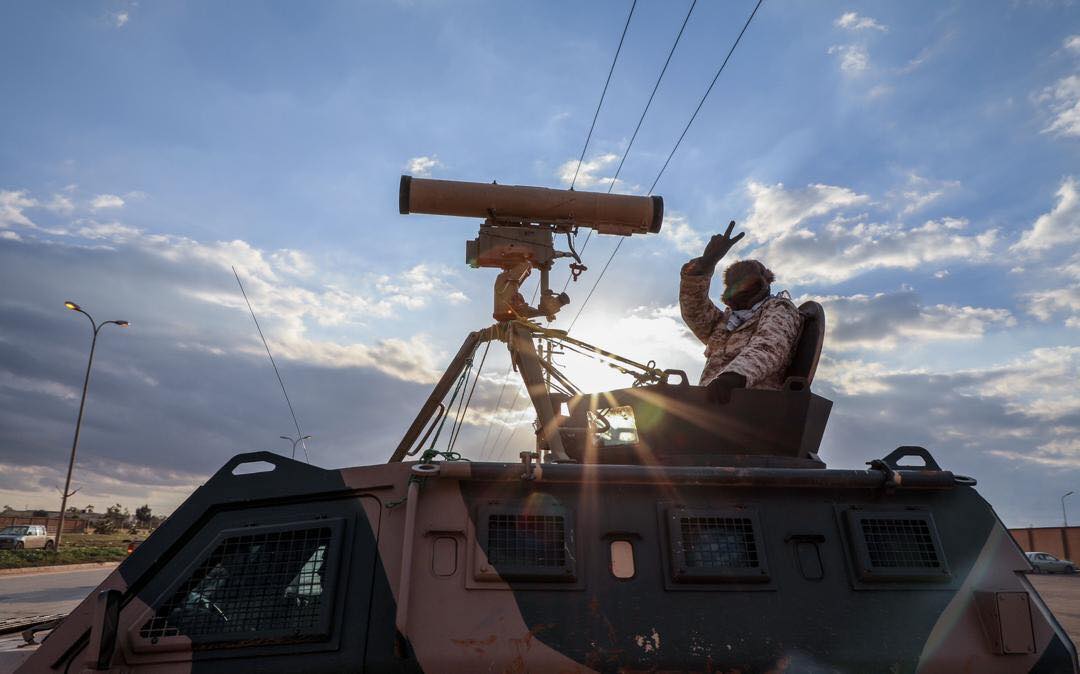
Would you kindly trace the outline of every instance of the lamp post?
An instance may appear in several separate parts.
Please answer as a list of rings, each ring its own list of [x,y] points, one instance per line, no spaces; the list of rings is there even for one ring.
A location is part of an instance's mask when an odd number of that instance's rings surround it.
[[[1069,491],[1061,497],[1061,501],[1063,517],[1064,527],[1067,528],[1068,526],[1067,517],[1067,513],[1065,507],[1065,499],[1074,493],[1073,491]]]
[[[304,440],[309,439],[313,436],[309,435],[304,435],[294,440],[292,437],[283,435],[280,438],[288,441],[292,443],[292,451],[291,458],[295,459],[295,451],[297,444]]]
[[[90,375],[98,333],[106,325],[112,324],[125,328],[130,326],[129,321],[119,320],[113,320],[96,323],[92,317],[76,303],[71,301],[65,301],[64,305],[67,309],[81,313],[90,320],[92,328],[92,342],[82,392],[65,484],[62,494],[62,500],[58,527],[55,540],[55,548],[59,550],[66,514],[66,505],[68,497],[75,493],[69,491],[74,465]]]

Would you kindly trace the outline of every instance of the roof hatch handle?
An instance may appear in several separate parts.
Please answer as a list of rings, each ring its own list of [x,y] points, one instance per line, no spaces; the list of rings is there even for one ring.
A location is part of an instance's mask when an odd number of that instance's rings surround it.
[[[324,470],[270,451],[257,451],[239,454],[233,457],[210,478],[210,482],[220,480],[226,480],[257,475],[267,475],[275,473],[282,469],[286,469],[290,471],[303,470],[313,470],[321,472]],[[270,467],[262,466],[257,464],[269,464]]]
[[[910,470],[941,471],[942,469],[926,448],[919,446],[900,446],[881,460],[886,465],[894,470]],[[902,460],[911,457],[917,457],[922,459],[923,465],[919,466],[913,465],[909,463],[901,463]]]

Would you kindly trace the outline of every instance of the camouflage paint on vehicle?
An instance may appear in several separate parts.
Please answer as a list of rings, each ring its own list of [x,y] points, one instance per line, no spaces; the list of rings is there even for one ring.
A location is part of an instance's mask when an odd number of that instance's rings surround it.
[[[199,489],[59,626],[19,671],[38,672],[93,670],[100,649],[103,669],[124,672],[318,671],[473,672],[479,671],[924,672],[1077,672],[1075,648],[1023,575],[1029,565],[989,506],[967,482],[941,470],[853,470],[441,462],[324,470],[267,453],[236,456]],[[333,532],[318,579],[324,622],[267,638],[258,632],[145,637],[160,607],[191,589],[183,583],[240,533],[255,538],[270,530]],[[856,544],[859,517],[872,521],[933,522],[940,565],[926,567],[931,579],[876,578],[860,570]],[[687,571],[685,524],[701,515],[751,523],[754,560],[737,580],[695,577]],[[118,591],[115,646],[100,638],[111,622],[96,612],[100,592]],[[612,542],[628,542],[633,552],[634,573],[622,579],[613,572]],[[258,460],[274,464],[270,472],[233,475],[234,467]],[[1003,634],[1009,648],[1032,646],[1030,651],[999,655]],[[237,621],[246,609],[234,599],[225,609]],[[227,622],[209,606],[195,617]],[[245,568],[236,577],[260,580],[259,569]],[[247,592],[256,604],[262,596],[253,584]],[[538,562],[535,569],[520,567],[521,558]]]

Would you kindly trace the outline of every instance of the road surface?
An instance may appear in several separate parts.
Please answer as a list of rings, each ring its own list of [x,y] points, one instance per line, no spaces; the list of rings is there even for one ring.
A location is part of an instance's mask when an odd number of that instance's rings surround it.
[[[109,565],[99,568],[0,576],[0,620],[29,616],[59,614],[69,612],[98,585],[116,566]]]

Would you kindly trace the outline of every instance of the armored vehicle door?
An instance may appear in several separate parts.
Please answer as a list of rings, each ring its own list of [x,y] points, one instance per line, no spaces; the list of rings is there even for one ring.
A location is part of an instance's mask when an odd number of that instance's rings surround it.
[[[376,498],[347,488],[339,471],[326,471],[264,453],[235,457],[191,497],[122,564],[51,636],[31,661],[38,664],[87,663],[94,669],[161,669],[217,672],[231,670],[330,672],[356,669],[366,658],[372,593],[382,591],[376,582],[377,542],[381,505]],[[233,469],[262,460],[272,469],[254,474],[235,474]],[[76,646],[52,653],[51,644]]]

